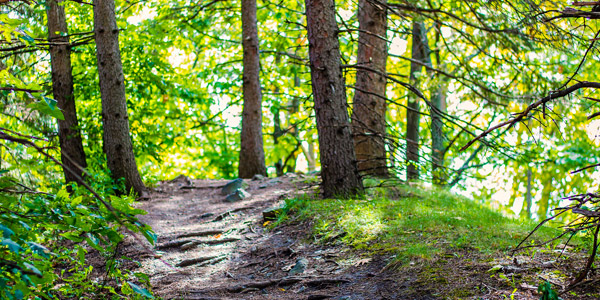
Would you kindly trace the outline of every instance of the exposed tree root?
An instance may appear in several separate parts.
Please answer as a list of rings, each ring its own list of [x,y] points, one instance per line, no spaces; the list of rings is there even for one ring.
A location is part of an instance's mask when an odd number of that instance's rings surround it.
[[[201,240],[190,241],[182,245],[180,245],[180,250],[185,251],[194,248],[199,245],[201,244],[210,245],[216,245],[221,244],[238,241],[241,239],[239,238],[225,238],[227,239],[199,241]]]
[[[212,260],[219,257],[220,256],[209,256],[207,257],[202,257],[185,260],[181,261],[179,264],[175,265],[179,267],[184,267],[189,266],[200,263]]]
[[[222,234],[225,231],[221,230],[207,230],[205,231],[201,231],[191,232],[183,234],[177,236],[177,238],[194,237],[205,236]]]
[[[255,207],[250,207],[246,206],[246,207],[237,208],[226,212],[219,215],[213,219],[213,223],[214,222],[220,221],[234,213],[237,212],[254,208]]]
[[[179,247],[183,245],[191,242],[195,242],[195,240],[187,239],[185,240],[178,240],[172,241],[162,244],[156,246],[157,249],[165,249]]]
[[[310,286],[333,285],[343,283],[350,283],[351,281],[346,279],[338,278],[320,278],[311,280],[307,281],[302,282],[309,286]]]

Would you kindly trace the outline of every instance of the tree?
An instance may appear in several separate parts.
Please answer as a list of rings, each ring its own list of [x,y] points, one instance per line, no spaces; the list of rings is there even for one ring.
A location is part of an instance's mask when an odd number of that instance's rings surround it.
[[[406,136],[406,151],[407,173],[407,180],[419,179],[419,171],[418,167],[419,161],[419,141],[420,121],[419,98],[409,94],[407,107]],[[410,67],[410,80],[413,85],[417,85],[419,74],[423,68],[425,61],[429,59],[429,49],[425,27],[422,22],[413,21],[412,28],[412,61]]]
[[[243,109],[239,164],[238,169],[239,178],[251,178],[256,174],[267,175],[266,171],[265,158],[263,146],[262,127],[262,101],[261,88],[259,76],[260,67],[258,35],[256,11],[256,0],[242,0],[242,36],[243,58],[243,96],[244,100]]]
[[[338,29],[335,18],[335,6],[333,0],[305,0],[306,10],[311,76],[321,159],[321,166],[322,188],[324,197],[343,196],[351,196],[361,192],[363,188],[361,179],[358,172],[352,137],[352,130],[348,115],[345,88],[345,82],[341,68],[341,57],[338,36]]]
[[[354,142],[359,171],[363,171],[376,176],[386,176],[388,172],[387,168],[385,144],[386,126],[385,118],[387,105],[385,96],[387,79],[386,80],[387,41],[386,37],[387,25],[387,17],[386,0],[382,0],[381,3],[361,0],[358,5],[359,33],[357,61],[357,69],[352,120],[352,127],[354,135]]]
[[[52,79],[53,94],[59,108],[61,109],[64,119],[58,119],[58,128],[61,153],[61,160],[65,170],[63,170],[66,182],[78,182],[77,177],[83,177],[83,169],[87,167],[86,158],[81,139],[74,96],[73,79],[71,71],[71,64],[69,38],[64,7],[60,4],[61,0],[51,0],[47,2],[48,36],[51,59]],[[73,172],[70,172],[65,169],[69,169]]]
[[[444,157],[446,152],[445,143],[446,137],[444,134],[443,125],[443,116],[446,112],[446,98],[448,79],[435,74],[432,70],[428,70],[428,74],[438,77],[438,84],[433,86],[432,89],[431,106],[429,107],[431,118],[431,126],[430,130],[431,134],[431,157],[432,163],[431,167],[432,179],[434,184],[442,185],[446,183],[445,169],[443,169],[444,163]],[[441,35],[441,31],[439,23],[436,23],[436,44],[440,43]],[[442,65],[439,51],[435,54],[437,66],[439,69]],[[430,55],[432,55],[431,51],[428,51]],[[432,61],[430,56],[429,61]]]
[[[133,150],[131,138],[129,134],[129,125],[125,89],[125,83],[119,47],[118,37],[119,31],[116,21],[114,0],[94,0],[94,28],[96,43],[96,51],[102,107],[102,119],[104,132],[103,137],[103,145],[111,175],[114,180],[124,179],[125,186],[128,191],[132,189],[141,196],[146,189],[138,171]]]

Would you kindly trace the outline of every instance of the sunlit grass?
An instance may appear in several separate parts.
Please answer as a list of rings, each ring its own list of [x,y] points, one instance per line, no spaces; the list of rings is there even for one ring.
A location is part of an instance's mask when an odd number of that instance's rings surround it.
[[[515,247],[537,224],[531,221],[517,220],[505,217],[500,213],[482,206],[478,203],[439,188],[411,187],[402,186],[391,188],[379,188],[370,191],[370,195],[363,199],[342,200],[338,199],[330,199],[322,200],[307,198],[292,199],[287,201],[280,222],[290,219],[313,221],[313,236],[323,242],[331,242],[340,241],[355,248],[375,253],[387,253],[396,255],[397,259],[405,261],[415,258],[428,259],[445,252],[477,251],[484,254],[490,254],[507,251]],[[550,228],[542,228],[534,237],[536,241],[549,239],[559,232]],[[395,194],[400,196],[389,197],[385,194]]]

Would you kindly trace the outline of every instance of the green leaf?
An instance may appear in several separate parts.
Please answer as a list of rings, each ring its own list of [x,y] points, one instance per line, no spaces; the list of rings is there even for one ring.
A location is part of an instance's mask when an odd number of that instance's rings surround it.
[[[42,273],[33,265],[26,262],[24,264],[26,268],[30,271],[31,271],[37,275],[41,277],[42,275]]]
[[[102,252],[104,250],[99,244],[100,241],[95,235],[88,233],[86,238],[85,239],[88,244],[95,249]]]
[[[0,243],[0,245],[5,246],[6,246],[10,249],[9,250],[17,254],[22,250],[22,249],[23,248],[13,241],[5,238]]]
[[[115,242],[113,243],[117,243],[121,241],[122,241],[123,237],[118,233],[115,231],[109,231],[106,235],[110,241]]]
[[[134,292],[136,292],[136,293],[151,299],[155,299],[153,295],[149,293],[149,291],[129,281],[127,281],[127,282]]]
[[[31,226],[28,226],[30,225],[21,220],[17,221],[25,228],[25,230],[29,231],[31,230]]]
[[[151,230],[143,230],[142,233],[146,238],[152,245],[156,245],[155,244],[157,240],[157,234]]]
[[[56,118],[60,120],[64,120],[64,116],[60,110],[51,108],[47,103],[37,102],[35,102],[28,105],[27,106],[28,108],[36,110],[43,114]]]
[[[11,237],[10,236],[14,234],[14,232],[12,230],[5,226],[1,224],[0,225],[0,231],[2,231],[3,235],[3,237],[7,239]]]
[[[35,40],[30,36],[28,34],[22,33],[20,37],[20,39],[21,39],[27,42],[33,43]]]
[[[80,242],[84,239],[80,237],[80,232],[66,232],[61,234],[59,234],[69,240],[76,242]]]
[[[75,207],[82,202],[83,197],[81,196],[79,196],[74,198],[71,200],[71,204],[74,208]]]
[[[63,187],[57,192],[56,197],[57,199],[61,199],[65,200],[69,198],[69,196],[70,196],[65,187]]]
[[[57,102],[57,101],[51,98],[44,96],[43,97],[43,98],[50,108],[53,110],[56,108]]]
[[[2,176],[4,177],[0,177],[0,188],[2,189],[14,186],[16,185],[17,181],[15,178],[8,176]]]
[[[48,249],[42,245],[38,244],[34,242],[27,242],[28,245],[32,251],[33,252],[43,257],[48,258],[50,253],[49,249]]]

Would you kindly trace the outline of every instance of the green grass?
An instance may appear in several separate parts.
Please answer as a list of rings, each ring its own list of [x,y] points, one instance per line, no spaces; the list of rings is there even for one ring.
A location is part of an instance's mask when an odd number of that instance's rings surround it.
[[[395,255],[400,263],[416,258],[428,259],[444,252],[454,252],[458,255],[465,251],[477,251],[484,254],[495,254],[512,249],[537,225],[533,222],[508,218],[473,201],[438,188],[417,188],[403,186],[391,188],[371,190],[371,195],[363,199],[344,200],[334,199],[319,200],[306,197],[287,200],[282,214],[277,224],[291,219],[301,221],[313,221],[313,236],[322,242],[340,241],[357,249],[365,250],[371,253]],[[557,234],[557,229],[543,228],[533,237],[537,241],[549,239]],[[397,194],[391,197],[385,195]]]

